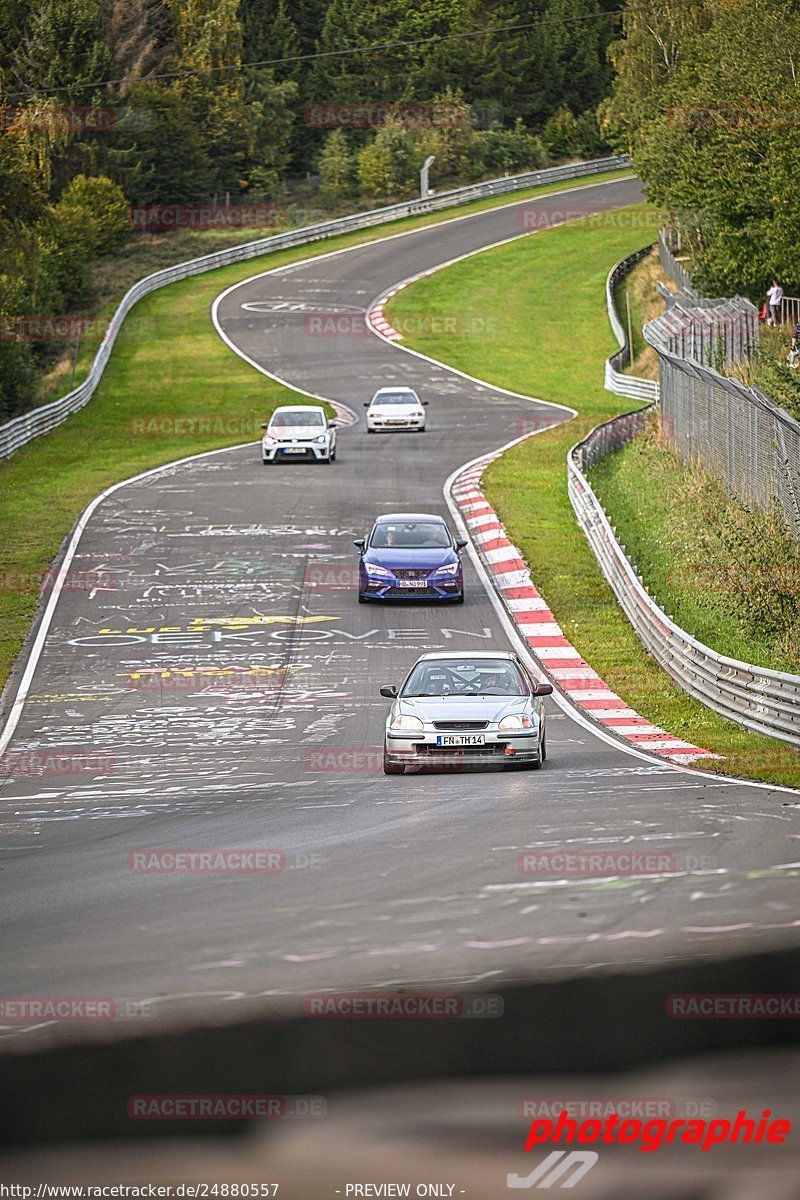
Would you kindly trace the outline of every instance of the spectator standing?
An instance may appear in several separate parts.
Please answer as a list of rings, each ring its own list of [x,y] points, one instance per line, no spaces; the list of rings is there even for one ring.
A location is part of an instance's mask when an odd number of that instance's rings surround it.
[[[784,293],[780,284],[774,279],[771,285],[767,292],[768,314],[767,323],[772,326],[780,324],[781,308]]]

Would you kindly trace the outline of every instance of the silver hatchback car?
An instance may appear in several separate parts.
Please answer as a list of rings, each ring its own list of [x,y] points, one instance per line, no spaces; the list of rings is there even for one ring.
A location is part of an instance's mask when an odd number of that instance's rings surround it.
[[[553,693],[552,685],[536,681],[514,652],[498,651],[470,652],[428,652],[417,661],[399,691],[395,685],[382,685],[379,694],[394,701],[387,719],[384,746],[384,773],[401,775],[407,766],[453,769],[472,764],[539,768],[547,756],[543,696]]]

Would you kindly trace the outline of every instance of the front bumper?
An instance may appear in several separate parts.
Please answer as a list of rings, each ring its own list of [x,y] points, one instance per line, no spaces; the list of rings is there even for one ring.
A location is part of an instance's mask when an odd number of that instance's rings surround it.
[[[271,446],[265,446],[262,441],[262,457],[264,462],[300,460],[298,461],[327,461],[330,455],[331,447],[329,443],[281,443]]]
[[[387,729],[385,739],[385,751],[391,765],[439,767],[454,769],[470,765],[505,765],[538,761],[540,754],[540,728],[519,731],[489,730],[484,731],[485,744],[478,746],[450,747],[438,747],[435,741],[442,732],[434,730],[417,732],[395,733]]]
[[[366,576],[362,573],[360,581],[360,596],[365,600],[413,601],[428,600],[455,601],[463,598],[463,576],[442,577],[434,580],[431,576],[424,580],[425,587],[401,587],[401,578],[394,576],[388,578]]]
[[[370,418],[367,419],[367,427],[375,432],[410,431],[416,431],[425,427],[425,417],[419,418],[390,419]]]

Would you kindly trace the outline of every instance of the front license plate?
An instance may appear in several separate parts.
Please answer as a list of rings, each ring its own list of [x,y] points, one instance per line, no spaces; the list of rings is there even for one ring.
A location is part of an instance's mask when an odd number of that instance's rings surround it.
[[[284,453],[295,454],[300,454],[306,452],[305,448],[301,447],[286,447],[282,449]]]
[[[437,735],[436,744],[443,747],[485,745],[485,734],[459,734]]]
[[[400,580],[398,585],[402,588],[423,588],[427,587],[427,580]]]

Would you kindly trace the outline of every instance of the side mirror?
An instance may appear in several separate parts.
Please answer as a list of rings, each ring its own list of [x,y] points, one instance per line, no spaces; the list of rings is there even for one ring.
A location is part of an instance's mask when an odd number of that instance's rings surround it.
[[[463,539],[457,539],[456,542],[456,549],[461,550],[468,546],[468,541]]]
[[[380,691],[380,696],[391,699],[397,698],[397,694],[398,694],[396,685],[390,684],[381,686]]]
[[[372,402],[368,401],[363,403],[365,408],[369,408],[371,403]]]
[[[429,401],[427,400],[422,400],[421,403],[423,406],[427,406],[429,403]]]
[[[363,553],[365,549],[366,539],[356,539],[353,544],[358,548],[361,553]]]
[[[328,428],[332,428],[336,425],[336,421],[334,420],[328,420],[327,425]]]
[[[262,429],[265,430],[268,428],[268,424],[266,423],[262,423],[261,426]]]
[[[553,691],[553,686],[548,683],[537,683],[536,688],[536,696],[552,695]]]

